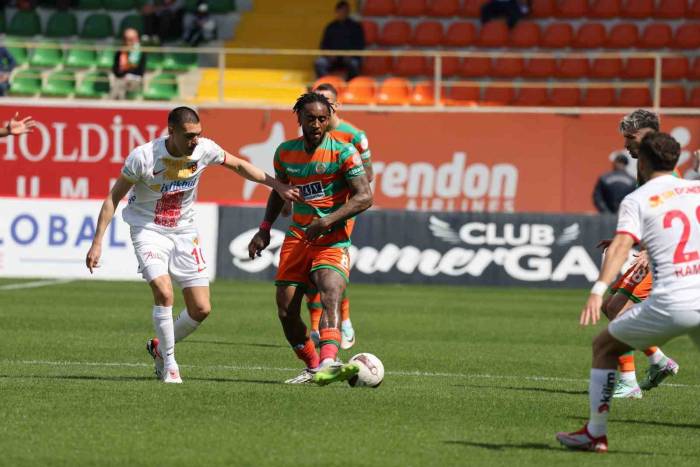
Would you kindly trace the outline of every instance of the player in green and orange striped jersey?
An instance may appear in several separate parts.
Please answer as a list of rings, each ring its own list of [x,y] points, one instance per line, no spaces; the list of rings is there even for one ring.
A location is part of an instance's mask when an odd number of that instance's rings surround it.
[[[281,143],[275,154],[274,165],[277,178],[298,187],[305,202],[294,204],[292,221],[282,246],[278,271],[276,277],[278,314],[287,339],[299,358],[306,363],[306,369],[298,376],[286,382],[292,384],[306,383],[314,380],[319,384],[348,379],[360,370],[354,362],[344,365],[335,363],[341,340],[340,321],[340,303],[349,278],[350,261],[347,254],[354,217],[372,205],[372,195],[360,156],[354,146],[342,141],[327,130],[333,109],[325,96],[315,93],[301,95],[294,108],[304,136]],[[301,304],[305,291],[312,284],[320,293],[323,312],[320,321],[320,357],[307,333],[307,329],[300,315]],[[249,244],[249,254],[252,260],[269,245],[271,227],[283,208],[284,202],[280,196],[270,193],[264,219],[258,231]]]

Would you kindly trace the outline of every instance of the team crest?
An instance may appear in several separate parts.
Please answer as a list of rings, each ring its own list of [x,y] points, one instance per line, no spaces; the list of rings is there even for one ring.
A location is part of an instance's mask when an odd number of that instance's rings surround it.
[[[326,164],[320,163],[321,164],[317,164],[315,170],[317,174],[322,174],[326,172],[327,168]]]

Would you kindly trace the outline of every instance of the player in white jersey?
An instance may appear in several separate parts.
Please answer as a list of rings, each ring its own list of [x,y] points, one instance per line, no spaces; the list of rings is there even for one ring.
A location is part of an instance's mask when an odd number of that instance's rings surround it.
[[[700,348],[700,182],[680,179],[671,175],[680,156],[680,144],[666,133],[650,133],[642,139],[639,149],[638,169],[644,184],[624,199],[620,207],[616,234],[606,254],[599,279],[595,284],[580,317],[581,325],[595,324],[599,320],[603,294],[625,261],[630,250],[636,244],[643,244],[646,248],[651,262],[654,286],[648,299],[635,305],[626,312],[617,316],[593,341],[593,359],[589,387],[590,419],[581,430],[571,433],[560,432],[555,436],[565,446],[573,449],[603,452],[607,451],[607,420],[615,384],[617,358],[632,349],[643,349],[653,345],[660,345],[677,336],[688,334],[696,345]]]
[[[85,262],[91,273],[99,264],[102,239],[120,200],[129,192],[128,204],[121,215],[130,226],[131,237],[139,266],[139,271],[151,287],[154,299],[152,315],[157,338],[148,341],[147,349],[155,361],[156,375],[165,383],[181,383],[181,378],[174,352],[175,343],[192,333],[208,315],[211,308],[209,296],[209,281],[195,222],[193,205],[200,176],[209,165],[221,165],[252,181],[264,184],[276,190],[286,200],[301,201],[297,188],[282,183],[251,164],[228,153],[211,140],[200,137],[202,130],[197,112],[187,107],[178,107],[170,112],[168,118],[168,136],[156,139],[133,150],[126,160],[120,176],[102,206],[94,238]],[[181,286],[186,307],[174,323],[172,314],[173,292],[171,277]]]

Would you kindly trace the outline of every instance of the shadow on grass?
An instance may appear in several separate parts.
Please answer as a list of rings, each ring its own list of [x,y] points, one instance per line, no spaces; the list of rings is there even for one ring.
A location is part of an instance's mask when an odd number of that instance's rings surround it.
[[[155,377],[151,376],[106,376],[84,375],[0,375],[0,379],[35,379],[58,380],[93,381],[151,381],[158,383]],[[232,378],[210,377],[186,377],[185,381],[195,381],[225,383],[250,383],[255,384],[278,385],[284,384],[280,381]]]
[[[490,385],[468,384],[461,384],[459,385],[453,385],[453,387],[462,387],[479,388],[500,390],[504,390],[526,392],[539,392],[557,394],[580,395],[588,395],[588,390],[576,390],[554,389],[534,387],[520,387],[504,386]]]
[[[544,443],[491,443],[475,442],[463,440],[443,441],[444,444],[449,444],[460,445],[468,447],[475,447],[495,451],[518,450],[531,450],[550,451],[568,454],[589,454],[583,451],[578,451],[570,450],[560,446],[546,444]],[[614,454],[636,455],[645,456],[653,456],[661,454],[652,452],[614,450],[607,453],[607,455]]]
[[[269,348],[288,348],[288,346],[276,344],[250,343],[219,341],[189,340],[183,341],[188,344],[201,344],[216,345],[239,346],[260,347]]]
[[[628,424],[643,425],[658,426],[675,428],[700,429],[700,424],[696,424],[676,423],[660,421],[650,420],[619,419],[612,418],[608,421],[611,423],[619,423]],[[588,421],[587,417],[574,416],[568,417],[576,420]]]

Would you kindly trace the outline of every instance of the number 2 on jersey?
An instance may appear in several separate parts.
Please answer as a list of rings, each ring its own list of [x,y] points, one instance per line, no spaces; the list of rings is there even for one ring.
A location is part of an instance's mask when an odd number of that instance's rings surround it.
[[[683,211],[677,210],[673,210],[666,213],[663,220],[663,227],[667,229],[671,228],[674,220],[680,220],[683,228],[680,239],[676,247],[674,254],[674,264],[690,262],[700,259],[700,253],[697,251],[685,251],[691,232],[691,223],[687,216]],[[695,212],[697,220],[700,222],[700,205]]]

